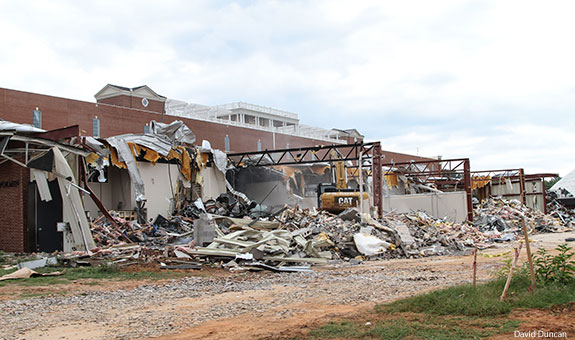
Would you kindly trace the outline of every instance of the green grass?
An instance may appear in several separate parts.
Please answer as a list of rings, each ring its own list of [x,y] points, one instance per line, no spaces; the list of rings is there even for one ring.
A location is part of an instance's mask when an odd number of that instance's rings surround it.
[[[164,271],[158,272],[146,271],[130,272],[122,271],[119,267],[111,266],[96,266],[94,267],[64,268],[62,267],[47,267],[34,269],[40,273],[45,273],[65,270],[64,274],[60,276],[36,277],[24,279],[0,281],[0,287],[7,285],[34,286],[42,286],[58,284],[67,284],[73,281],[82,279],[103,280],[138,280],[147,279],[156,280],[182,277],[188,275],[184,272]],[[9,270],[0,270],[0,276],[16,271],[15,269]],[[90,282],[90,284],[97,285],[98,283]]]
[[[464,340],[485,339],[497,334],[510,333],[517,329],[519,322],[506,316],[514,309],[521,308],[529,309],[533,308],[545,309],[575,301],[575,283],[563,284],[549,284],[538,288],[533,295],[528,290],[530,282],[527,276],[521,275],[513,279],[506,301],[500,303],[499,299],[505,283],[504,279],[498,279],[474,288],[470,285],[452,287],[427,293],[385,304],[377,305],[373,311],[354,320],[346,320],[331,322],[313,330],[308,335],[297,339],[407,339],[414,340],[421,339]],[[368,321],[373,322],[369,327],[364,324]]]
[[[384,313],[409,312],[445,315],[485,316],[506,315],[516,308],[536,308],[545,309],[557,304],[564,304],[575,300],[575,282],[563,285],[548,285],[544,287],[539,287],[533,295],[527,290],[530,283],[528,277],[520,276],[513,280],[505,301],[500,303],[499,299],[505,283],[502,278],[479,286],[475,289],[470,285],[458,286],[435,291],[386,304],[376,306],[376,311]]]
[[[2,251],[0,251],[0,266],[5,265],[14,265],[18,263],[18,262],[34,260],[38,259],[37,256],[29,254],[7,254]]]
[[[346,321],[337,323],[329,323],[311,332],[309,338],[314,339],[328,339],[332,338],[345,339],[384,339],[388,340],[401,339],[431,339],[454,340],[468,340],[483,339],[494,335],[514,331],[517,327],[519,322],[512,320],[485,320],[469,318],[461,319],[452,319],[446,317],[402,319],[379,321],[368,327],[363,323]]]

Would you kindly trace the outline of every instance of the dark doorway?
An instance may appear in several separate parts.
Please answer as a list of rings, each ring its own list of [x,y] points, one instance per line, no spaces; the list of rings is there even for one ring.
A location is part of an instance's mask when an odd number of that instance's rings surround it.
[[[29,214],[30,236],[29,238],[31,247],[33,251],[51,252],[58,250],[63,250],[63,233],[57,231],[57,223],[62,222],[63,216],[62,200],[57,179],[53,181],[48,182],[52,200],[47,202],[41,200],[36,184],[30,182],[29,193],[33,193],[33,197],[29,197],[30,210],[33,214]]]

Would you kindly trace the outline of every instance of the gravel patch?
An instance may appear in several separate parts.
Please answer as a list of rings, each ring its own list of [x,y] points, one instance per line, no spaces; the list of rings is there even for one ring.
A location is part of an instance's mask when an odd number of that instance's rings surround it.
[[[351,305],[369,302],[381,302],[414,294],[426,289],[468,282],[456,265],[435,269],[433,264],[421,265],[380,261],[358,266],[338,265],[308,273],[274,273],[268,272],[239,274],[225,278],[191,277],[171,281],[164,284],[140,286],[132,289],[90,292],[69,296],[53,296],[0,302],[0,327],[3,331],[0,339],[29,339],[35,335],[52,335],[59,327],[81,327],[87,330],[97,330],[100,336],[89,339],[135,339],[171,334],[204,322],[246,314],[255,316],[274,315],[280,318],[287,318],[300,312],[294,304],[306,302],[316,302],[329,305]],[[251,295],[261,296],[266,290],[263,299]]]

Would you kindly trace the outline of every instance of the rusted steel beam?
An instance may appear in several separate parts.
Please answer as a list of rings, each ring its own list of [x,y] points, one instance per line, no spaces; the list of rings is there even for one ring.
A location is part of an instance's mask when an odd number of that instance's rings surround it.
[[[472,193],[472,184],[470,170],[470,163],[469,159],[465,159],[464,162],[464,185],[466,193],[467,209],[467,218],[469,222],[473,222],[473,216]]]
[[[253,163],[248,166],[292,165],[295,164],[305,164],[352,160],[358,160],[361,152],[367,159],[374,143],[357,143],[355,144],[349,144],[322,146],[269,150],[239,153],[229,153],[226,157],[236,166],[240,166],[250,159]],[[337,158],[332,158],[332,151],[336,151]],[[271,163],[263,162],[268,159]],[[316,159],[312,157],[315,153]]]
[[[377,209],[377,217],[381,218],[383,211],[383,206],[382,183],[382,174],[381,159],[382,161],[381,152],[381,146],[379,142],[376,142],[373,147],[373,151],[372,177],[373,183],[374,201],[374,205]]]
[[[521,203],[526,204],[525,185],[525,177],[524,170],[522,167],[519,172],[520,186]]]

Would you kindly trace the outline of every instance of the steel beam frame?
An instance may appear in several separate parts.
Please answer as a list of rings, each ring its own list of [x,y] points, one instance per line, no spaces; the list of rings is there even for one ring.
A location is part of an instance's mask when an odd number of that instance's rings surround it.
[[[497,176],[501,176],[513,181],[513,180],[517,180],[520,184],[520,193],[515,193],[505,194],[502,196],[520,196],[521,202],[526,205],[526,196],[538,195],[542,195],[543,197],[544,214],[547,214],[547,206],[545,182],[545,178],[556,177],[560,175],[553,173],[527,174],[524,173],[524,169],[520,168],[516,169],[503,169],[493,170],[471,171],[472,174],[482,174],[493,177]],[[541,180],[542,188],[542,192],[526,192],[525,185],[526,180],[535,180],[537,179]],[[504,176],[500,173],[511,173],[511,171],[518,174]]]
[[[458,159],[448,159],[394,163],[383,164],[382,166],[390,169],[398,169],[403,168],[397,172],[405,176],[414,176],[418,178],[424,183],[433,183],[437,185],[454,185],[456,189],[459,184],[463,184],[463,189],[466,193],[467,220],[473,222],[472,190],[471,179],[470,162],[469,158],[460,158]]]
[[[371,158],[371,154],[376,143],[358,143],[354,144],[349,144],[282,149],[239,153],[229,153],[227,157],[235,167],[256,166],[290,165],[299,164],[321,163],[339,161],[352,161],[359,160],[360,152],[363,158]],[[336,157],[332,156],[335,151]]]
[[[322,146],[296,148],[272,150],[238,153],[229,153],[227,156],[230,162],[236,167],[288,165],[322,163],[329,163],[339,161],[357,161],[355,167],[359,166],[359,160],[368,164],[362,166],[372,169],[371,173],[373,176],[373,191],[374,205],[377,211],[376,216],[381,217],[383,210],[382,179],[382,172],[381,165],[382,155],[380,142],[372,142],[370,143],[362,143]]]

